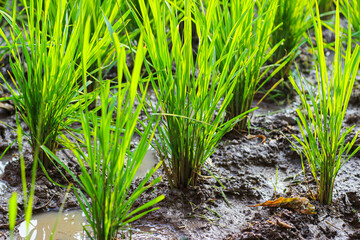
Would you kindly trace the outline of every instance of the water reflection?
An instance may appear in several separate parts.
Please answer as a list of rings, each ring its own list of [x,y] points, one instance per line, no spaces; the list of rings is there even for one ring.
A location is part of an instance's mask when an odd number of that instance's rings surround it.
[[[148,172],[156,165],[157,161],[156,155],[156,151],[153,149],[149,149],[146,153],[142,162],[138,170],[135,175],[135,178],[145,177]]]
[[[59,219],[54,235],[53,240],[80,240],[85,239],[86,234],[83,231],[83,226],[86,221],[85,215],[79,210],[75,211],[68,211],[61,213]],[[46,240],[50,239],[55,223],[59,213],[57,212],[50,212],[36,215],[35,214],[32,218],[29,225],[28,234],[26,234],[26,223],[25,221],[20,224],[18,228],[20,237],[21,240],[26,238],[28,236],[30,240]]]

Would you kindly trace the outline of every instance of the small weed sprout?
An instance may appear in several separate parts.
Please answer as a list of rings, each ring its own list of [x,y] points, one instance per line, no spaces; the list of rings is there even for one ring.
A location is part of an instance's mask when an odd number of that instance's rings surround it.
[[[290,77],[291,82],[301,99],[301,108],[297,109],[298,117],[297,121],[303,139],[293,136],[302,147],[302,152],[310,166],[313,175],[317,184],[318,190],[318,198],[321,203],[331,205],[333,190],[336,176],[341,168],[355,153],[359,151],[360,147],[353,149],[358,133],[355,134],[351,141],[347,142],[346,139],[354,128],[354,126],[344,129],[343,124],[344,119],[357,72],[359,67],[360,59],[359,45],[351,50],[351,31],[348,36],[347,43],[348,48],[344,50],[341,41],[339,3],[337,0],[335,27],[335,32],[336,36],[335,45],[335,54],[330,79],[328,76],[328,72],[325,59],[323,37],[319,9],[316,7],[316,16],[312,10],[312,16],[316,38],[317,45],[316,49],[316,68],[318,89],[317,96],[314,96],[304,80],[301,83],[301,89],[296,83],[294,79]],[[343,50],[345,51],[344,58],[342,58]]]
[[[275,181],[272,183],[274,188],[274,193],[276,199],[277,194],[277,190],[278,180],[278,173],[279,167],[277,166],[276,170]]]

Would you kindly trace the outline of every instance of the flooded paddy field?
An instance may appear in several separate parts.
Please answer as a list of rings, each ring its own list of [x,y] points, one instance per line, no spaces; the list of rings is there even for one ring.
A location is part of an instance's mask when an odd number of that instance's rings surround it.
[[[340,56],[340,46],[344,46],[360,55],[360,47],[339,43],[339,21],[336,35],[327,26],[314,27],[320,16],[309,26],[308,39],[296,51],[295,63],[282,66],[291,69],[295,80],[291,84],[287,75],[273,72],[274,68],[260,77],[260,72],[275,64],[268,58],[255,69],[251,69],[253,56],[261,60],[274,45],[283,46],[284,41],[269,44],[270,38],[263,40],[254,52],[244,58],[242,64],[259,75],[253,84],[254,92],[248,107],[258,109],[246,115],[250,120],[241,131],[235,124],[227,129],[221,124],[231,115],[228,107],[227,88],[236,86],[227,70],[241,65],[227,65],[234,59],[217,46],[228,47],[220,41],[213,45],[210,40],[217,31],[223,30],[221,20],[231,25],[223,11],[229,9],[211,0],[219,14],[206,25],[200,25],[210,11],[198,8],[194,1],[186,1],[186,11],[175,13],[181,7],[165,1],[172,18],[153,18],[161,24],[150,24],[154,28],[164,26],[156,33],[164,39],[151,45],[155,36],[145,30],[146,17],[139,19],[132,35],[125,42],[125,28],[116,29],[122,41],[115,37],[113,28],[118,27],[120,22],[110,23],[105,14],[119,9],[114,5],[105,9],[104,1],[97,1],[102,8],[82,6],[84,11],[98,13],[96,23],[77,18],[84,15],[71,11],[76,7],[66,2],[66,21],[78,20],[70,27],[76,43],[72,42],[75,57],[64,63],[55,44],[66,45],[68,41],[58,32],[57,38],[52,39],[52,27],[42,26],[35,29],[47,44],[43,44],[42,54],[5,54],[0,59],[1,82],[0,97],[0,239],[10,239],[11,213],[16,218],[13,239],[18,240],[86,240],[100,233],[115,229],[111,239],[160,240],[227,240],[260,239],[269,240],[320,239],[349,240],[360,239],[360,151],[356,152],[337,174],[331,204],[319,204],[318,180],[300,149],[299,139],[312,140],[299,125],[299,107],[310,106],[305,115],[309,119],[314,109],[327,103],[346,85],[337,85],[329,90],[331,96],[312,98],[311,93],[326,89],[316,72],[312,53],[316,52],[315,47],[322,46],[324,37],[327,43],[336,43],[337,49],[330,44],[324,49],[323,76],[333,74],[335,61],[340,66],[347,66]],[[45,105],[68,99],[56,116],[66,113],[46,138],[56,131],[53,150],[46,139],[39,145],[31,141],[34,130],[29,126],[33,122],[26,118],[44,114],[37,104],[29,113],[21,104],[25,95],[20,95],[16,82],[26,82],[32,71],[38,70],[39,89],[45,89],[42,94],[35,90],[33,95],[50,98],[40,104],[49,112],[60,105]],[[353,91],[337,102],[338,106],[323,107],[321,114],[329,118],[337,118],[328,114],[349,103],[339,133],[352,126],[345,138],[336,139],[351,147],[348,151],[360,148],[360,77],[356,76]],[[260,19],[258,28],[275,20],[267,6],[260,1],[246,1],[249,20]],[[34,67],[30,63],[33,56],[42,56],[49,52],[53,54],[44,62],[58,65],[50,61],[55,57],[63,68],[55,70],[37,67],[38,59],[34,58]],[[270,25],[261,31],[254,27],[249,37],[233,45],[247,43],[240,51],[245,54],[253,45],[251,40],[266,30],[269,36],[273,33]],[[28,195],[33,186],[34,192],[29,226],[25,220]],[[311,86],[301,96],[295,92],[296,80]],[[66,84],[57,84],[59,92],[47,95],[59,75]],[[39,154],[44,171],[39,167],[32,172],[34,155]],[[238,41],[242,35],[236,30],[229,32],[231,41]],[[55,10],[48,17],[61,15],[60,5],[51,5]],[[9,200],[17,192],[16,208],[9,207]],[[315,149],[323,150],[325,146],[316,138]],[[159,13],[160,6],[154,2],[149,9]],[[137,19],[138,13],[129,8],[126,13]],[[58,99],[66,86],[76,86]],[[347,155],[340,149],[333,151],[335,156]],[[16,81],[11,77],[17,69],[21,73]],[[266,42],[267,46],[259,58],[258,51]],[[166,51],[160,51],[163,43],[169,42]],[[144,1],[141,14],[148,15]],[[349,22],[341,16],[342,28]],[[24,40],[25,49],[37,44],[28,43]],[[314,123],[307,119],[309,128],[313,129]],[[274,12],[278,5],[269,1]],[[31,83],[22,90],[33,90]],[[336,78],[344,74],[339,67]],[[195,168],[191,165],[200,159],[200,163]],[[165,112],[172,107],[179,112]],[[166,28],[175,19],[179,22]],[[161,90],[170,81],[174,84]],[[236,23],[247,27],[245,21]],[[173,125],[178,127],[171,130],[166,128]],[[30,64],[21,64],[24,58]],[[172,97],[177,101],[166,103]],[[19,98],[10,99],[11,93]],[[158,59],[165,60],[157,66]],[[93,51],[87,57],[88,48]],[[48,122],[56,118],[50,115]],[[54,78],[53,72],[61,73]],[[111,62],[101,63],[105,58]],[[268,76],[270,81],[262,84]],[[92,222],[90,216],[97,216]],[[226,67],[222,69],[224,58]]]

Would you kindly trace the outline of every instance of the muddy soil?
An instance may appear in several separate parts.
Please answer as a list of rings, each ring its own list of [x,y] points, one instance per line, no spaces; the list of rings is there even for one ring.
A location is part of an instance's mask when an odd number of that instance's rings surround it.
[[[297,127],[295,110],[300,103],[296,97],[289,102],[284,100],[282,107],[272,101],[263,101],[252,118],[249,134],[231,132],[225,136],[206,165],[210,172],[203,170],[198,186],[180,190],[170,190],[162,168],[155,174],[164,176],[163,181],[142,195],[135,204],[142,204],[161,194],[165,195],[165,200],[159,203],[160,210],[151,213],[131,225],[131,230],[121,233],[132,239],[222,239],[230,240],[241,239],[360,239],[360,154],[356,155],[341,169],[336,181],[333,205],[324,207],[312,199],[309,189],[316,195],[315,184],[309,171],[304,177],[300,156],[293,150],[290,141],[294,141],[292,134],[300,135]],[[17,143],[14,143],[1,161],[0,172],[0,239],[8,239],[8,209],[7,202],[12,192],[19,192],[18,223],[23,219],[22,187]],[[66,189],[50,182],[41,171],[38,171],[35,189],[34,213],[46,212],[59,209],[64,199]],[[286,197],[307,197],[315,207],[317,213],[312,215],[303,215],[288,209],[257,207],[249,207],[281,196]],[[15,130],[16,126],[14,112],[0,108],[0,153],[6,149],[16,138]],[[356,125],[355,131],[360,131],[360,85],[357,82],[345,120],[346,126]],[[306,79],[313,82],[315,74],[311,66],[307,46],[304,49],[297,61]],[[78,166],[67,150],[62,150],[57,153],[75,172],[79,172]],[[79,208],[74,194],[70,193],[65,202],[65,209]],[[65,185],[69,184],[54,168],[49,174],[55,182]],[[26,167],[31,168],[31,149],[28,143],[24,140]],[[6,63],[1,70],[6,71]]]
[[[334,201],[332,206],[323,206],[312,200],[302,170],[300,155],[291,149],[291,134],[299,134],[296,125],[296,116],[292,107],[285,107],[276,112],[254,117],[252,124],[251,135],[259,137],[253,138],[235,133],[228,134],[219,145],[207,167],[218,179],[224,186],[224,188],[206,171],[202,171],[203,177],[198,187],[185,190],[169,190],[165,180],[152,191],[141,198],[141,203],[158,194],[164,194],[167,198],[159,204],[160,210],[150,214],[132,225],[133,229],[132,235],[134,239],[287,239],[360,239],[360,161],[359,154],[348,162],[340,172],[338,176],[334,194]],[[307,197],[315,207],[317,214],[311,215],[302,215],[294,211],[286,209],[275,209],[251,206],[280,196],[285,197]],[[357,114],[359,106],[352,105],[346,120],[359,122],[360,118]],[[306,178],[311,190],[315,194],[315,185],[311,175],[307,173]],[[263,136],[267,139],[263,144]],[[286,227],[278,222],[287,224]],[[278,171],[277,181],[275,176]]]

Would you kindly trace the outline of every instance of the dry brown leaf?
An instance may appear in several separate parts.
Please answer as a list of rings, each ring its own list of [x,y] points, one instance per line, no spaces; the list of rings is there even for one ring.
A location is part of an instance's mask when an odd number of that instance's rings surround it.
[[[302,214],[316,214],[315,209],[315,208],[310,202],[307,198],[303,197],[285,198],[281,197],[277,199],[272,201],[272,200],[267,201],[263,203],[252,206],[251,207],[261,206],[270,207],[281,207],[294,210],[295,211]]]

